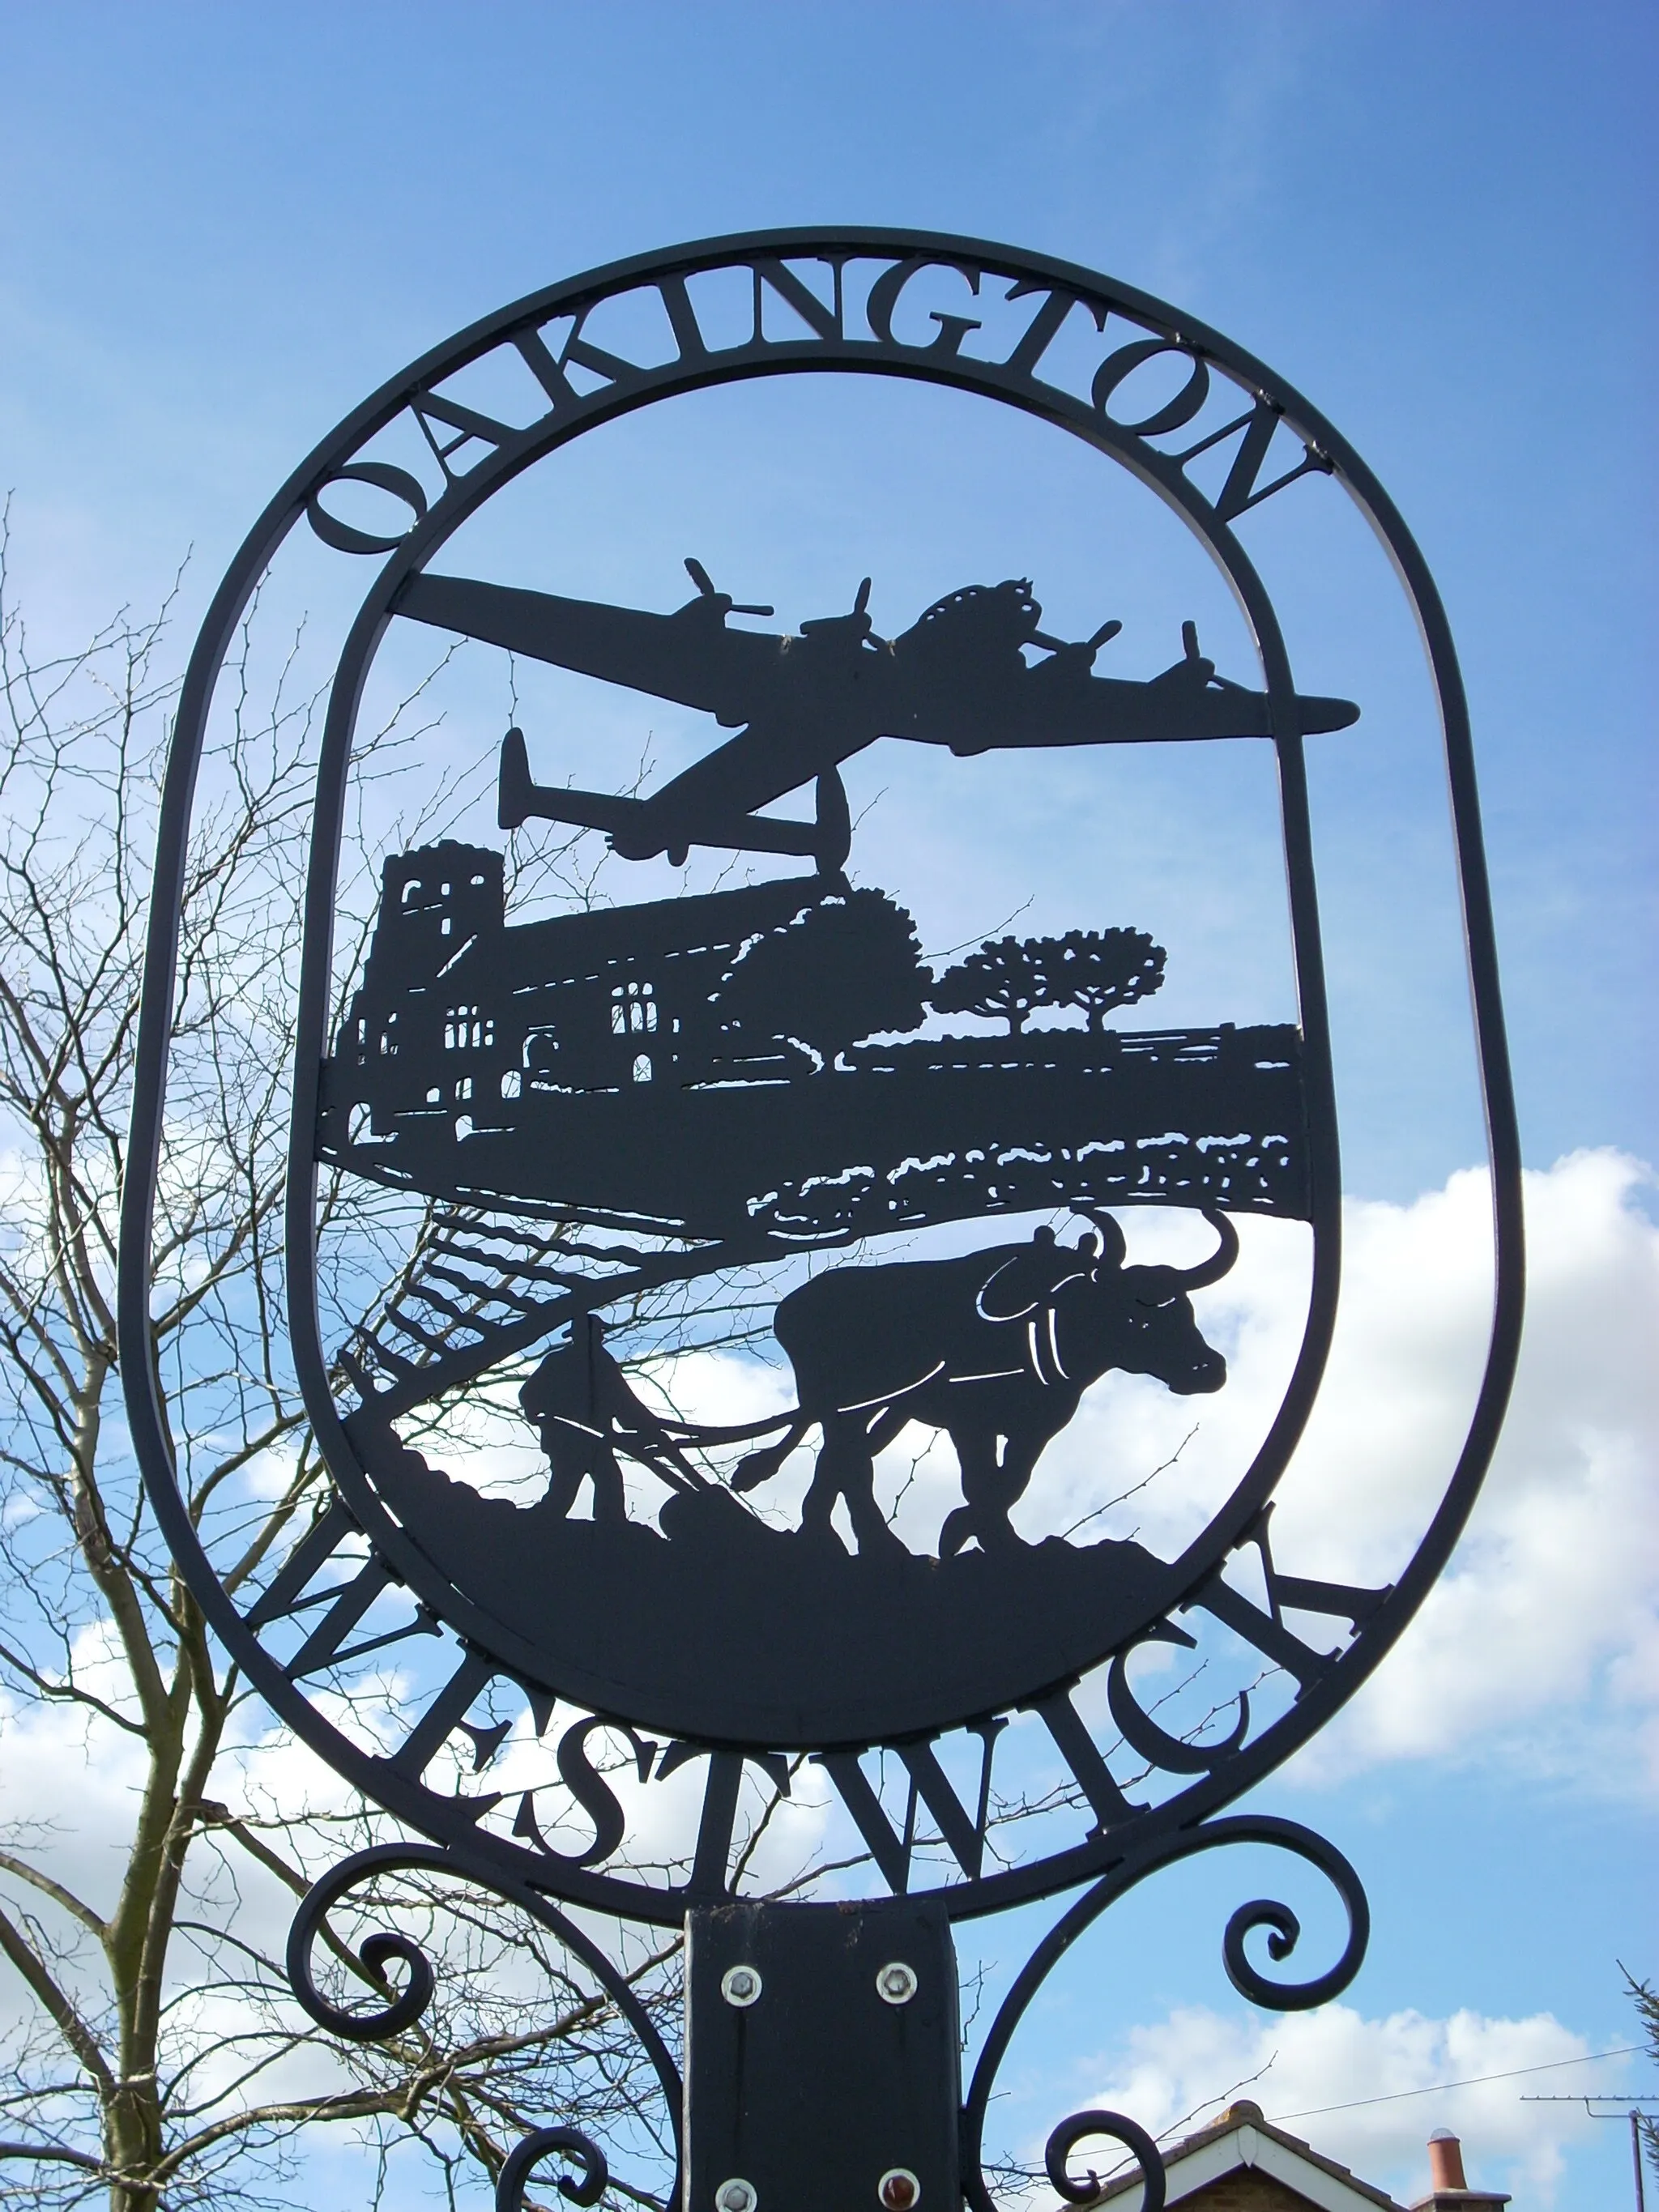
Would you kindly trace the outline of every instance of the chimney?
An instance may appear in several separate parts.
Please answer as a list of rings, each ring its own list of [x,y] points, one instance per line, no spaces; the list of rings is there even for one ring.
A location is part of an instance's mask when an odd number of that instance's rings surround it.
[[[1448,2130],[1436,2130],[1428,2141],[1428,2150],[1431,2188],[1435,2192],[1467,2191],[1468,2186],[1463,2167],[1460,2140]]]
[[[1510,2203],[1507,2194],[1470,2189],[1466,2180],[1461,2143],[1457,2136],[1447,2129],[1435,2130],[1427,2145],[1431,2192],[1412,2206],[1412,2212],[1478,2212],[1478,2208],[1488,2208],[1492,2212]]]

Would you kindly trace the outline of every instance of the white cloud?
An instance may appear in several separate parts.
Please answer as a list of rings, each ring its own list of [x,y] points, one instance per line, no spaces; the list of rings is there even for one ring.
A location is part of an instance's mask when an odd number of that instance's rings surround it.
[[[1399,1757],[1494,1758],[1522,1771],[1568,1773],[1623,1790],[1659,1784],[1659,1232],[1642,1206],[1653,1175],[1626,1155],[1583,1151],[1527,1177],[1528,1318],[1512,1403],[1487,1481],[1459,1548],[1400,1644],[1350,1708],[1299,1760],[1303,1779],[1328,1778]],[[1492,1299],[1490,1200],[1485,1174],[1467,1170],[1407,1205],[1354,1200],[1346,1209],[1342,1304],[1329,1367],[1305,1436],[1279,1490],[1272,1528],[1280,1571],[1375,1587],[1397,1578],[1433,1516],[1466,1435],[1486,1354]],[[1017,1518],[1028,1536],[1064,1528],[1157,1468],[1193,1434],[1177,1464],[1092,1525],[1091,1534],[1131,1535],[1173,1557],[1231,1488],[1272,1419],[1293,1362],[1306,1308],[1307,1240],[1294,1224],[1243,1222],[1239,1266],[1195,1302],[1204,1333],[1228,1354],[1228,1387],[1214,1397],[1177,1399],[1150,1378],[1107,1376],[1048,1451]],[[1152,1256],[1165,1224],[1131,1218],[1131,1258]]]
[[[1398,1648],[1309,1762],[1326,1774],[1384,1759],[1440,1755],[1497,1757],[1528,1769],[1595,1774],[1619,1787],[1659,1784],[1659,1233],[1639,1205],[1651,1175],[1627,1157],[1603,1151],[1580,1152],[1526,1178],[1529,1313],[1514,1396],[1486,1488],[1457,1553]],[[1352,1209],[1350,1280],[1373,1371],[1363,1393],[1340,1354],[1304,1454],[1285,1489],[1283,1526],[1307,1543],[1313,1570],[1364,1582],[1367,1559],[1420,1527],[1461,1437],[1490,1297],[1478,1251],[1487,1203],[1484,1176],[1464,1173],[1407,1208],[1363,1205]]]
[[[1159,2021],[1130,2029],[1118,2051],[1082,2070],[1089,2090],[1078,2102],[1132,2112],[1156,2134],[1176,2130],[1165,2147],[1217,2117],[1212,2100],[1234,2083],[1272,2119],[1370,2181],[1408,2202],[1427,2191],[1426,2138],[1432,2129],[1447,2127],[1462,2138],[1471,2187],[1508,2190],[1540,2209],[1553,2204],[1566,2145],[1588,2136],[1591,2124],[1578,2106],[1522,2102],[1522,2089],[1571,2088],[1578,2070],[1487,2081],[1585,2057],[1590,2046],[1547,2012],[1520,2019],[1490,2018],[1466,2009],[1438,2020],[1409,2009],[1374,2020],[1337,2002],[1309,2013],[1270,2019],[1197,2007],[1175,2009]],[[1617,2075],[1625,2062],[1607,2060],[1595,2079]]]

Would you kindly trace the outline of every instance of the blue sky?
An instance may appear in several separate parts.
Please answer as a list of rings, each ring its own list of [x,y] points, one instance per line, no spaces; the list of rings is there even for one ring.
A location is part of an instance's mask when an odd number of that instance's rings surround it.
[[[1263,356],[1331,415],[1382,477],[1423,545],[1445,596],[1471,691],[1528,1164],[1541,1173],[1579,1147],[1656,1158],[1650,976],[1654,946],[1652,275],[1656,20],[1638,5],[1388,4],[618,5],[89,6],[0,7],[6,83],[0,168],[0,483],[13,488],[16,572],[37,629],[67,641],[121,601],[149,602],[193,547],[185,603],[193,614],[276,481],[361,395],[451,330],[565,273],[679,238],[813,220],[935,227],[1066,255],[1181,304]],[[1260,1800],[1328,1826],[1370,1881],[1378,1932],[1348,2004],[1366,2017],[1555,2018],[1593,2051],[1629,2039],[1613,1960],[1659,1972],[1650,1895],[1651,1802],[1624,1772],[1641,1713],[1638,1649],[1589,1639],[1565,1652],[1562,1690],[1440,1729],[1377,1717],[1328,1771],[1267,1785]],[[1150,1889],[1061,1984],[1036,2065],[1048,2082],[1124,2078],[1126,2038],[1194,2006],[1242,2019],[1214,1956],[1224,1903],[1197,1881]],[[1332,797],[1341,957],[1382,971],[1387,910],[1431,898],[1432,793],[1376,778]],[[1474,1155],[1465,1103],[1413,1089],[1356,1047],[1353,1079],[1377,1095],[1352,1148],[1358,1195],[1406,1211]],[[1611,2204],[1626,2186],[1616,2130],[1566,2137],[1559,2205]],[[1572,1187],[1619,1249],[1636,1252],[1652,1188],[1633,1176]],[[1561,1283],[1626,1313],[1563,1221],[1545,1251]],[[1652,1456],[1641,1405],[1584,1403],[1580,1441],[1600,1424]],[[1522,1558],[1537,1532],[1518,1504],[1464,1565]],[[983,511],[1013,515],[1013,450],[988,460]],[[1378,989],[1376,1036],[1410,1034],[1412,994]],[[715,543],[768,553],[768,532],[710,514]],[[1402,2107],[1410,2142],[1443,2117],[1425,2097]],[[1407,2186],[1394,2142],[1374,2149],[1376,2179]],[[884,521],[894,569],[909,568],[897,506]],[[766,599],[784,586],[757,572],[720,580]],[[780,415],[763,457],[781,467],[792,424]],[[1437,980],[1431,1022],[1449,1021],[1452,992]],[[1650,1244],[1631,1279],[1651,1297]],[[828,589],[806,562],[793,591]],[[986,1948],[1012,1958],[1012,1925]]]
[[[1653,593],[1652,434],[1640,366],[1651,331],[1652,179],[1644,152],[1654,33],[1640,8],[1402,4],[1369,6],[549,7],[6,9],[9,101],[1,272],[7,329],[0,428],[33,574],[77,608],[151,591],[190,544],[203,592],[275,480],[355,398],[444,332],[556,276],[668,239],[808,219],[909,222],[1025,242],[1086,262],[1186,306],[1256,350],[1333,414],[1389,485],[1430,556],[1453,615],[1474,703],[1530,1158],[1543,1162],[1587,1139],[1652,1148],[1652,1071],[1633,1012],[1652,919],[1650,696],[1638,645]]]

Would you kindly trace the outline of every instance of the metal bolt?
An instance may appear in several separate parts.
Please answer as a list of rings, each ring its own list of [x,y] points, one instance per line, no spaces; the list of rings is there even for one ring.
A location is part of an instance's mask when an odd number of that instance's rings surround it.
[[[715,2192],[715,2203],[719,2212],[756,2212],[757,2195],[752,2184],[742,2178],[732,2178],[720,2184]]]
[[[721,1994],[728,2003],[738,2008],[746,2008],[754,2004],[762,1993],[763,1983],[759,1972],[751,1966],[738,1965],[727,1969],[721,1979]],[[746,2201],[744,2206],[726,2209],[726,2212],[750,2212]],[[747,2188],[749,2185],[745,2183],[733,2185]]]
[[[887,2212],[909,2212],[918,2203],[921,2191],[918,2177],[908,2169],[893,2168],[884,2173],[878,2185],[878,2199]]]
[[[915,1972],[907,1963],[894,1961],[885,1965],[877,1972],[876,1984],[878,1995],[890,2005],[899,2006],[908,2002],[915,1996],[918,1987],[918,1978]]]

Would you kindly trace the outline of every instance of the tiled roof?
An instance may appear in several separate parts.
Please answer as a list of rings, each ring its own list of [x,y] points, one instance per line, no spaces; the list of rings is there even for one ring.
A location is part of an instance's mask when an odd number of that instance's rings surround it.
[[[1213,2182],[1242,2168],[1254,2168],[1274,2179],[1324,2212],[1403,2212],[1396,2200],[1305,2142],[1264,2118],[1254,2104],[1233,2105],[1218,2121],[1164,2150],[1170,2205],[1176,2206]],[[1140,2181],[1133,2172],[1111,2182],[1095,2202],[1103,2206],[1139,2196]]]

